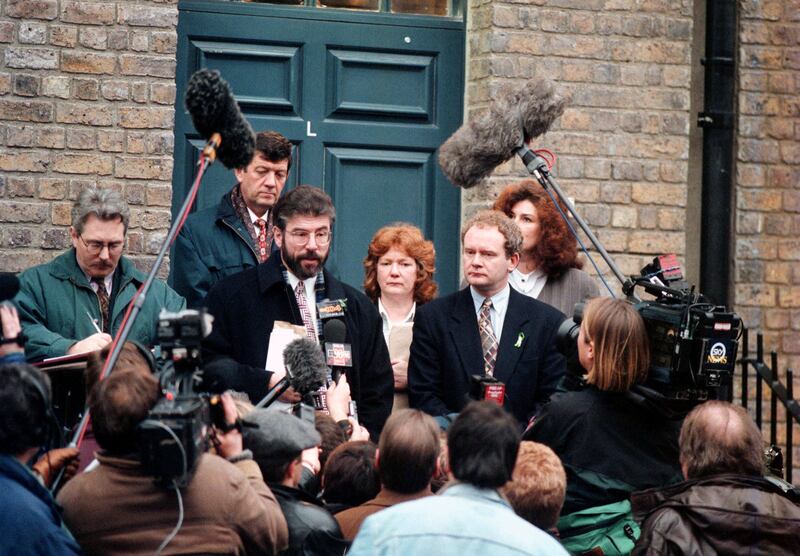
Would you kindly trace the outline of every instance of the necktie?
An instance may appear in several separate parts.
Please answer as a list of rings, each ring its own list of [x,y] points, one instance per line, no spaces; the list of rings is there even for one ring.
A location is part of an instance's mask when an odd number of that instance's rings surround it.
[[[258,238],[259,248],[259,254],[260,262],[265,262],[268,256],[267,249],[267,242],[266,223],[263,219],[259,219],[255,222],[259,225],[260,230]]]
[[[307,301],[306,296],[304,283],[301,280],[297,285],[294,291],[297,302],[306,330],[307,337],[312,341],[317,342],[317,337],[316,328],[313,322]]]
[[[484,356],[485,374],[492,376],[495,367],[498,345],[492,325],[490,317],[490,311],[492,303],[490,298],[486,298],[481,307],[478,320],[482,348]]]
[[[96,293],[98,298],[102,317],[102,329],[105,333],[109,331],[109,297],[105,285],[104,278],[93,277],[92,281],[97,285],[97,289]]]

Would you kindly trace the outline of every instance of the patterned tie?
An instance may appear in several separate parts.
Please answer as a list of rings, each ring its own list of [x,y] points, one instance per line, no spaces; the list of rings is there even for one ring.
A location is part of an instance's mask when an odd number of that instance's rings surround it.
[[[485,373],[492,377],[496,361],[498,345],[492,325],[490,317],[490,310],[492,306],[492,302],[490,298],[486,298],[481,307],[478,320],[482,348],[484,353]]]
[[[96,292],[100,307],[102,318],[102,329],[105,333],[109,331],[109,297],[105,285],[104,278],[94,277],[91,279],[97,286]]]
[[[297,285],[294,291],[298,306],[305,326],[308,339],[312,341],[317,342],[316,328],[313,322],[307,301],[304,283],[301,280]]]
[[[260,262],[265,262],[268,256],[267,247],[267,240],[266,223],[263,219],[259,219],[255,222],[259,225],[260,230],[258,238],[259,248],[259,254]]]

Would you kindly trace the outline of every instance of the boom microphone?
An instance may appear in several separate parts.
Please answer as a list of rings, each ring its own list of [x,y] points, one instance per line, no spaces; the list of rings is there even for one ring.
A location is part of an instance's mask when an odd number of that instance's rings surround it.
[[[327,376],[327,367],[320,346],[306,338],[298,338],[289,343],[283,352],[284,362],[293,375],[289,382],[296,392],[304,397],[309,394],[316,391],[325,384]]]
[[[444,174],[453,184],[465,188],[474,187],[494,171],[496,167],[513,157],[517,149],[530,140],[546,132],[552,124],[564,111],[566,99],[557,92],[552,82],[545,79],[538,78],[528,81],[518,88],[508,87],[501,90],[496,100],[484,111],[475,118],[461,126],[440,148],[439,163]]]
[[[215,133],[221,134],[221,143],[217,149],[217,156],[224,166],[230,169],[244,168],[252,161],[255,145],[254,133],[250,125],[241,113],[228,83],[222,79],[218,70],[200,69],[193,74],[188,82],[185,97],[185,105],[192,119],[194,126],[203,138],[207,140]]]

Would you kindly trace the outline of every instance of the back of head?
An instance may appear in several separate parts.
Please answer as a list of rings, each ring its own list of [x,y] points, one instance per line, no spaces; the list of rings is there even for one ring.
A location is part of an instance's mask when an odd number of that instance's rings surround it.
[[[0,366],[0,453],[14,456],[22,454],[31,448],[42,446],[48,441],[49,427],[50,384],[47,377],[35,367],[24,364],[9,364]]]
[[[504,491],[516,513],[527,521],[543,530],[555,528],[564,502],[566,490],[566,474],[558,456],[546,445],[529,441],[522,441],[513,474],[513,479],[505,487]]]
[[[679,439],[680,449],[680,461],[687,479],[691,479],[726,473],[759,476],[763,474],[763,441],[761,433],[745,409],[727,402],[712,400],[699,405],[688,414],[682,426]]]
[[[126,232],[129,224],[130,214],[128,206],[120,193],[114,190],[90,187],[82,190],[72,208],[72,226],[78,234],[82,233],[84,225],[90,216],[94,215],[101,220],[106,221],[119,219],[123,224]]]
[[[331,198],[322,189],[309,185],[300,185],[282,196],[274,206],[274,222],[281,230],[285,230],[288,222],[292,218],[299,215],[316,217],[321,216],[328,216],[332,227],[335,220],[335,210]]]
[[[118,358],[112,371],[135,371],[150,374],[154,371],[150,362],[143,352],[145,348],[131,341],[126,341],[121,350]],[[89,354],[84,374],[87,400],[93,387],[100,379],[100,375],[111,350],[112,344],[108,344],[102,349]]]
[[[253,453],[253,457],[260,467],[265,482],[278,483],[283,480],[290,463],[299,458],[305,449],[320,445],[320,436],[312,424],[293,415],[271,409],[255,409],[247,415],[246,421],[256,426],[246,428],[244,432],[244,447]]]
[[[315,428],[321,438],[319,459],[320,461],[320,472],[324,471],[328,459],[333,451],[339,446],[348,440],[344,431],[330,415],[317,411],[315,417]]]
[[[380,489],[380,483],[375,466],[375,455],[376,447],[371,441],[354,441],[344,443],[335,449],[328,458],[322,480],[325,501],[329,504],[343,504],[349,506],[359,505],[375,497]]]
[[[94,433],[98,443],[104,450],[113,455],[122,455],[134,452],[137,448],[137,428],[157,401],[159,394],[159,385],[157,380],[152,374],[133,370],[117,370],[96,384],[90,394],[89,403]]]
[[[649,349],[649,341],[643,319],[631,304],[621,299],[599,297],[591,299],[587,304],[583,316],[583,324],[589,340],[594,342],[595,357],[594,365],[587,375],[587,381],[601,390],[623,392],[630,390],[633,386],[646,378],[650,360]]]
[[[391,415],[387,421],[381,434],[378,447],[379,451],[378,473],[383,487],[399,493],[409,494],[418,492],[428,487],[435,472],[440,449],[439,440],[439,428],[433,418],[421,411],[413,409],[403,409]]]
[[[512,416],[493,402],[470,402],[459,415],[448,430],[448,447],[450,470],[457,480],[482,488],[499,488],[511,479],[520,441],[520,433],[516,422]]]

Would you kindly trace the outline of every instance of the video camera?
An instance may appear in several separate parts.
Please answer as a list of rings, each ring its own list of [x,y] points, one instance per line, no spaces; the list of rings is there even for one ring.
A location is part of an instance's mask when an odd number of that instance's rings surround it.
[[[731,388],[742,321],[738,315],[710,302],[686,283],[675,255],[654,257],[653,262],[642,268],[640,276],[632,277],[623,284],[623,291],[644,321],[649,338],[651,360],[646,384],[635,388],[636,392],[649,399],[669,406],[677,413],[684,413],[698,403],[711,399],[731,400]],[[559,347],[568,359],[568,374],[565,385],[570,389],[580,388],[583,371],[577,362],[577,341],[583,310],[582,304],[578,304],[574,317],[563,322],[558,334]],[[654,296],[653,300],[641,300],[634,294],[637,287]]]
[[[200,457],[208,448],[208,428],[213,423],[224,424],[224,416],[218,395],[199,393],[199,387],[202,371],[201,345],[203,338],[210,333],[212,317],[203,311],[189,310],[173,313],[161,310],[157,333],[163,359],[163,364],[157,373],[164,395],[149,412],[148,416],[139,426],[139,445],[142,468],[160,483],[168,486],[174,480],[179,487],[186,486],[190,481]]]

